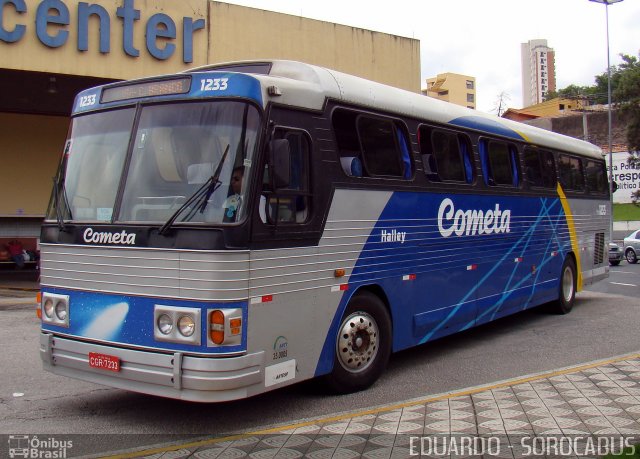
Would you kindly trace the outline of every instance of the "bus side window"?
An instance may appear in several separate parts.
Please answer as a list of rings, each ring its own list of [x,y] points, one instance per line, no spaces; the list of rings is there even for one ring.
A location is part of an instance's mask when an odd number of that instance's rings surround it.
[[[285,223],[300,224],[305,223],[309,220],[311,199],[309,162],[310,158],[310,143],[306,134],[302,131],[277,129],[275,134],[274,139],[285,139],[289,142],[290,154],[290,181],[286,187],[275,190],[271,189],[271,178],[266,164],[263,179],[263,195],[260,199],[259,212],[261,220],[270,224],[279,223]]]
[[[598,161],[589,160],[585,162],[585,169],[588,191],[593,194],[600,194],[605,195],[608,191],[607,173],[605,163]]]
[[[552,189],[556,187],[556,175],[554,158],[552,153],[548,151],[529,147],[525,147],[523,155],[523,159],[525,167],[526,177],[529,184],[534,187],[547,188]]]
[[[470,156],[471,148],[468,138],[462,134],[438,129],[432,129],[422,126],[419,130],[419,140],[425,173],[430,181],[448,181],[472,183],[473,179],[473,171],[472,160]]]
[[[365,170],[372,176],[386,176],[398,177],[406,179],[411,177],[410,160],[406,140],[393,121],[384,119],[379,119],[367,116],[358,116],[357,121],[357,127]],[[398,140],[402,138],[402,144]]]
[[[482,139],[479,143],[479,149],[482,165],[482,169],[486,184],[490,186],[507,186],[518,187],[520,183],[518,161],[518,152],[515,146],[501,141]]]
[[[407,135],[400,122],[385,118],[362,114],[356,111],[343,109],[336,109],[332,115],[332,123],[337,145],[341,167],[347,176],[356,177],[392,177],[410,180],[413,175],[410,144]]]
[[[585,187],[583,167],[580,158],[571,156],[564,154],[558,154],[558,163],[560,182],[564,190],[579,191],[584,191]]]

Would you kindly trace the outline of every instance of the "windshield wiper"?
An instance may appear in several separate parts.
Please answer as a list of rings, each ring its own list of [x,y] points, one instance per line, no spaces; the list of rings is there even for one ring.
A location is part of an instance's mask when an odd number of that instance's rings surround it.
[[[53,177],[54,187],[54,204],[56,211],[56,215],[57,225],[60,231],[66,231],[66,226],[64,222],[64,218],[60,204],[60,185],[58,177]],[[69,219],[72,219],[72,216],[65,189],[63,184],[62,192],[65,206],[69,215]]]
[[[221,184],[219,180],[225,160],[229,151],[230,145],[228,144],[212,176],[184,202],[160,228],[158,233],[163,236],[173,224],[181,213],[194,204],[191,211],[183,220],[191,219],[196,211],[204,212],[211,195],[218,189]]]

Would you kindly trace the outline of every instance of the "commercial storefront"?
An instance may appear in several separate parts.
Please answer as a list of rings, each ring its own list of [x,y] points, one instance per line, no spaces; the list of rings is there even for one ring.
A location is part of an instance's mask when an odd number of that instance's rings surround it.
[[[205,0],[98,0],[87,2],[68,0],[0,0],[0,151],[2,158],[0,188],[0,243],[11,238],[36,239],[48,202],[52,180],[63,148],[74,94],[82,89],[107,82],[176,72],[206,64],[238,60],[275,58],[298,60],[332,68],[416,92],[420,91],[419,41],[415,40],[311,19]]]

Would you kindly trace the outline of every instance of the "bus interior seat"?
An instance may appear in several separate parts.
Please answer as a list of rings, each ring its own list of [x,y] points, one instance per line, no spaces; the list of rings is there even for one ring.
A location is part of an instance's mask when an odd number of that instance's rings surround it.
[[[359,157],[355,156],[344,156],[340,158],[341,165],[346,175],[354,177],[363,177],[363,170],[362,163]]]
[[[423,154],[422,157],[424,171],[429,180],[434,181],[440,181],[435,155],[433,154]]]

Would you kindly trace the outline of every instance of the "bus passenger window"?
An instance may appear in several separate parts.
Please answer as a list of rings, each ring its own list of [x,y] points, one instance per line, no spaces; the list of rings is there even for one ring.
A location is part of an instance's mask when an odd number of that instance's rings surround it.
[[[582,165],[580,158],[569,156],[561,153],[558,157],[558,163],[560,182],[563,189],[575,191],[584,191],[585,187],[584,176]]]
[[[410,169],[410,160],[408,157],[409,169],[406,163],[402,158],[402,153],[397,142],[397,129],[395,125],[392,121],[372,118],[364,116],[359,116],[357,124],[358,131],[363,157],[363,161],[365,168],[371,176],[393,176],[407,178],[405,171],[409,172],[409,177],[411,176]],[[405,144],[405,151],[408,150]]]
[[[587,188],[590,193],[599,194],[607,194],[608,190],[608,184],[606,167],[604,162],[590,160],[585,162],[585,172],[587,184]]]
[[[535,187],[552,188],[556,188],[556,175],[554,158],[552,153],[548,151],[535,149],[535,148],[525,147],[523,157],[527,179],[530,185]]]
[[[519,187],[519,173],[517,161],[518,155],[517,149],[513,145],[498,141],[490,140],[481,140],[479,144],[480,155],[482,162],[482,168],[485,179],[485,183],[490,186],[508,186]]]
[[[425,173],[430,181],[450,181],[471,183],[473,179],[473,169],[470,155],[471,149],[470,143],[464,135],[441,130],[433,130],[422,126],[419,130],[419,140]]]

